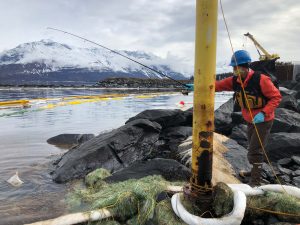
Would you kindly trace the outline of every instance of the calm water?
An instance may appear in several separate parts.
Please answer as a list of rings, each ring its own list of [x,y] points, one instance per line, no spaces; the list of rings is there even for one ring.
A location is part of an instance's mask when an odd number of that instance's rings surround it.
[[[64,133],[91,133],[96,134],[122,126],[127,119],[146,109],[175,109],[180,107],[175,104],[183,100],[191,108],[193,95],[184,96],[179,93],[150,93],[144,94],[140,92],[130,93],[126,92],[108,91],[97,89],[26,89],[8,89],[2,88],[0,92],[0,101],[23,99],[29,99],[28,108],[23,108],[19,105],[0,107],[0,151],[1,155],[0,162],[0,224],[7,225],[11,224],[15,225],[55,217],[67,212],[63,198],[70,185],[57,184],[53,183],[49,174],[51,167],[51,162],[67,151],[48,144],[46,139]],[[14,187],[5,181],[17,171],[24,184],[19,187]],[[232,94],[216,94],[216,108],[229,99]],[[92,98],[82,98],[78,96],[101,96],[107,94],[112,95],[111,98],[104,99]],[[117,94],[126,94],[122,97],[113,97]]]

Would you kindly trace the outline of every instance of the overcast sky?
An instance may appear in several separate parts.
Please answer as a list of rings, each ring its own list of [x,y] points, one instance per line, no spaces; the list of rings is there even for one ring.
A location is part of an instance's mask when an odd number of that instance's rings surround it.
[[[141,50],[153,53],[163,57],[178,57],[193,66],[194,59],[195,15],[195,0],[161,0],[157,1],[145,0],[0,0],[0,27],[1,31],[0,40],[0,51],[13,48],[22,43],[47,39],[83,47],[92,46],[72,37],[46,29],[46,27],[53,27],[71,32],[117,50]],[[257,59],[258,55],[252,42],[244,38],[243,34],[249,32],[271,53],[278,53],[283,61],[300,61],[300,0],[223,0],[223,6],[233,42],[235,50],[243,48],[250,51],[252,58]],[[217,61],[230,61],[231,51],[219,5]]]

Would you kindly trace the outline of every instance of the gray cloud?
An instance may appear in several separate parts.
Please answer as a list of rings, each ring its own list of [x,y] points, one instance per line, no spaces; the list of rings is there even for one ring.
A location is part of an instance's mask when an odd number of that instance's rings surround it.
[[[47,30],[46,27],[51,26],[75,33],[115,49],[142,50],[152,52],[162,56],[177,56],[193,65],[194,53],[195,25],[195,1],[167,0],[154,1],[144,0],[54,0],[49,1],[35,0],[14,0],[6,1],[2,0],[0,4],[2,11],[0,15],[0,26],[2,30],[0,38],[0,50],[12,48],[21,43],[50,38],[56,41],[83,46],[89,45],[66,35]],[[258,57],[255,48],[249,39],[246,43],[243,34],[247,32],[252,33],[263,46],[271,53],[278,53],[283,60],[300,60],[300,48],[298,43],[300,28],[300,2],[293,0],[245,0],[241,1],[233,0],[222,0],[233,43],[235,49],[246,47],[254,58]],[[219,11],[218,26],[218,49],[217,53],[218,61],[230,61],[231,51],[220,9]]]

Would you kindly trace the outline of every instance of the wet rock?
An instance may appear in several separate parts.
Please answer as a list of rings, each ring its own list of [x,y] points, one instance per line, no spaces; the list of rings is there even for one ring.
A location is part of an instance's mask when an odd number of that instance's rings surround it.
[[[300,166],[300,156],[292,156],[291,158],[293,162],[294,162],[298,165]]]
[[[155,109],[151,110],[146,110],[140,113],[126,121],[125,124],[126,124],[137,119],[145,119],[149,120],[153,122],[156,122],[161,125],[163,129],[165,128],[177,126],[184,124],[185,124],[188,115],[181,110],[177,109],[173,110]],[[191,122],[190,127],[192,124]]]
[[[282,176],[278,176],[278,177],[282,184],[283,183],[288,184],[292,181],[291,180],[290,176],[286,175],[280,175]]]
[[[245,148],[249,147],[248,146],[247,135],[247,125],[241,124],[237,126],[235,126],[232,130],[232,132],[230,136],[229,137],[234,140],[238,142],[238,144],[239,144]]]
[[[225,153],[224,152],[224,156],[232,166],[237,175],[238,174],[240,170],[244,170],[249,171],[251,168],[251,166],[248,161],[247,156],[247,152],[248,152],[243,146],[239,145],[236,141],[229,139],[226,141],[222,143],[230,150]]]
[[[281,82],[280,87],[281,85],[280,90],[283,88],[289,89],[292,90],[294,86],[295,87],[298,83],[299,82],[292,80],[288,81],[285,81]]]
[[[285,158],[278,160],[277,163],[282,166],[288,166],[292,164],[292,159],[290,158]]]
[[[296,112],[300,112],[298,110],[298,104],[297,100],[294,96],[290,95],[285,95],[287,96],[283,96],[281,101],[278,107],[281,108],[285,108]],[[297,93],[298,92],[296,92],[295,97]]]
[[[47,142],[48,143],[54,145],[58,147],[65,148],[70,148],[83,143],[95,137],[95,135],[93,134],[61,134],[56,136],[55,136],[48,139]]]
[[[297,170],[292,172],[292,176],[296,177],[299,176],[300,176],[300,169]]]
[[[300,187],[300,176],[296,176],[298,177],[293,177],[292,181],[292,185],[293,183],[296,187]]]
[[[234,102],[232,98],[229,100],[218,108],[219,109],[215,110],[215,132],[225,135],[230,135],[234,126],[233,122],[232,124],[232,119],[231,115],[233,110]]]
[[[299,113],[295,113],[294,111],[282,108],[277,108],[275,112],[275,117],[273,125],[271,131],[271,133],[286,132],[291,133],[295,133],[300,132],[300,115]]]
[[[104,179],[105,181],[110,183],[124,181],[130,179],[140,179],[140,178],[152,175],[160,175],[167,180],[172,181],[188,181],[191,175],[190,169],[184,166],[180,163],[175,160],[158,158],[153,160],[136,162],[126,168],[120,170],[114,173],[110,176]]]
[[[270,135],[268,143],[265,149],[266,149],[269,157],[271,161],[275,162],[280,159],[285,158],[291,157],[295,155],[299,154],[300,144],[300,134],[298,133],[286,133],[280,132],[282,133],[275,133]]]
[[[53,180],[59,183],[66,182],[75,178],[81,178],[91,171],[101,167],[110,171],[115,171],[127,166],[138,160],[145,158],[154,149],[154,144],[158,139],[161,127],[158,123],[143,119],[138,119],[127,124],[117,129],[107,133],[101,134],[90,140],[70,150],[64,155],[62,157],[58,163],[53,175]]]
[[[265,163],[263,163],[262,168],[262,177],[267,180],[271,182],[272,184],[275,180],[275,176],[271,167],[269,167],[271,166]]]
[[[280,87],[279,89],[282,96],[282,97],[289,96],[296,97],[294,96],[298,93],[297,92],[296,90],[291,90],[291,88]],[[297,85],[295,83],[295,85],[293,87]]]
[[[178,145],[188,138],[188,137],[192,135],[192,127],[180,126],[176,126],[178,127],[171,127],[163,130],[160,135],[160,139],[161,139],[165,140],[166,144],[171,151],[174,152],[178,150]]]
[[[241,124],[245,124],[245,120],[244,120],[241,112],[234,112],[231,114],[232,122],[233,123],[238,125]]]
[[[279,171],[284,174],[291,175],[292,174],[292,170],[285,168],[279,165],[278,168]]]
[[[296,85],[294,85],[291,89],[293,90],[300,91],[300,82],[298,81]]]

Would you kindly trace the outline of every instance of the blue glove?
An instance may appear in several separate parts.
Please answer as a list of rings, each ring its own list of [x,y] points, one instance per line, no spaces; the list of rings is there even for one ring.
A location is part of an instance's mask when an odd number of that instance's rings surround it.
[[[194,84],[185,84],[185,85],[189,91],[194,91]]]
[[[255,124],[264,122],[265,118],[265,117],[264,113],[261,112],[259,113],[254,117],[253,122]]]

